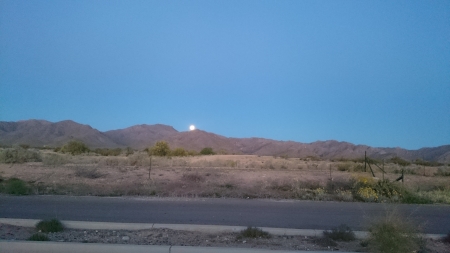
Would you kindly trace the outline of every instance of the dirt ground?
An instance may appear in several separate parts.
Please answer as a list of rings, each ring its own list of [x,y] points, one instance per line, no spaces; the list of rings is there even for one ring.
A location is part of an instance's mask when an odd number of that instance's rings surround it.
[[[53,233],[48,234],[50,241],[61,242],[100,243],[125,244],[153,245],[191,246],[212,247],[254,248],[278,250],[334,251],[348,251],[363,252],[368,251],[366,247],[361,246],[361,241],[358,240],[350,242],[336,242],[326,238],[302,236],[273,236],[269,239],[261,238],[238,238],[238,233],[223,233],[211,234],[199,232],[185,231],[180,231],[168,229],[157,229],[133,231],[121,230],[114,231],[106,230],[83,230],[67,229],[61,232]],[[0,224],[0,240],[27,240],[32,234],[36,233],[36,229],[15,226],[4,224]],[[450,251],[450,245],[441,242],[436,240],[428,239],[427,244],[429,249],[428,253],[444,253]]]
[[[19,164],[0,164],[0,178],[16,177],[30,183],[34,194],[56,194],[108,196],[139,195],[169,197],[217,197],[295,199],[353,201],[352,194],[348,191],[338,189],[352,178],[361,177],[371,177],[370,172],[360,172],[363,165],[349,162],[313,161],[295,158],[286,158],[262,156],[228,155],[165,158],[161,157],[153,157],[151,161],[147,154],[138,153],[129,157],[75,156],[51,153],[46,153],[42,162]],[[414,168],[414,174],[405,175],[405,187],[420,187],[424,189],[436,187],[448,187],[449,178],[433,176],[437,168]],[[385,167],[386,175],[376,170],[376,176],[394,180],[399,176],[399,166],[391,164]],[[336,188],[332,195],[329,186]]]

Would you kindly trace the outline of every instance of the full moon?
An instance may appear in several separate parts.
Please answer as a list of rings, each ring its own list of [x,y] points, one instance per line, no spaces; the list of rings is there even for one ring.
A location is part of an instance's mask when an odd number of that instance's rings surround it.
[[[189,129],[192,131],[193,130],[195,130],[195,126],[194,125],[190,125]]]

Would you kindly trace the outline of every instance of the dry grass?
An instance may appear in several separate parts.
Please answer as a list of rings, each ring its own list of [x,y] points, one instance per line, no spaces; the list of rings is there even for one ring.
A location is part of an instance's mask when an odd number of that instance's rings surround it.
[[[353,162],[338,162],[310,160],[306,159],[243,155],[225,155],[182,157],[152,157],[150,174],[150,158],[145,152],[137,152],[128,156],[107,157],[90,154],[75,156],[43,151],[43,162],[16,164],[0,164],[0,176],[7,179],[13,177],[19,178],[29,183],[34,193],[43,194],[104,195],[110,196],[125,195],[150,195],[180,197],[218,197],[296,199],[354,201],[352,178],[363,176],[370,177],[369,172],[360,171],[362,164]],[[450,203],[448,177],[434,175],[439,170],[446,170],[447,168],[425,167],[426,174],[414,173],[406,175],[405,188],[441,203]],[[390,164],[384,166],[387,173],[383,177],[392,181],[398,177],[398,165]],[[422,169],[412,164],[408,169],[413,170]],[[377,175],[382,179],[382,174],[377,171]]]

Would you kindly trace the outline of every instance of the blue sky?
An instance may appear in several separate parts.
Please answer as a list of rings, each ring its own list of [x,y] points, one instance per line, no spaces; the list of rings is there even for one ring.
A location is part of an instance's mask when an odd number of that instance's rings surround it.
[[[450,144],[450,1],[99,1],[17,1],[1,0],[0,5],[0,121],[13,121],[29,119],[45,119],[53,122],[68,119],[97,128],[102,131],[124,128],[137,124],[168,124],[180,131],[187,131],[191,123],[201,129],[228,137],[260,137],[279,140],[290,140],[309,143],[319,140],[335,140],[380,147],[399,147],[414,149]]]

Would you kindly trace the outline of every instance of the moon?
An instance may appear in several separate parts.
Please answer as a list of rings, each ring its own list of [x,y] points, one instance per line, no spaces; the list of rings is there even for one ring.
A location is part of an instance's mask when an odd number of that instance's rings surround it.
[[[196,125],[190,125],[189,129],[192,131],[196,129],[195,126]]]

